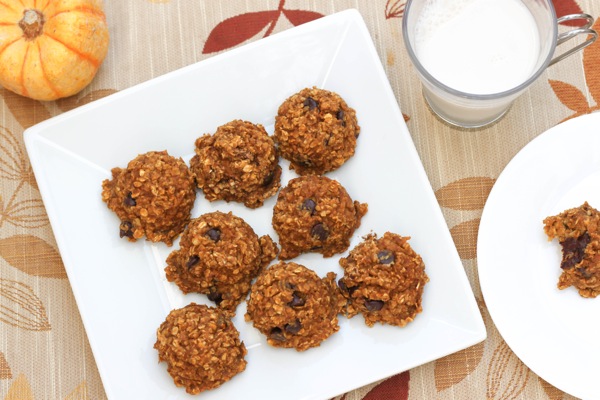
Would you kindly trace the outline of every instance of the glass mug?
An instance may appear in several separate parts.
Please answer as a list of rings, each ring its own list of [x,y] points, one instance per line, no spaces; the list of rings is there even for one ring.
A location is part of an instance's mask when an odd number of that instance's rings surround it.
[[[476,128],[490,124],[503,116],[509,109],[513,101],[531,85],[547,67],[584,48],[596,40],[597,34],[591,27],[594,19],[586,14],[573,14],[557,19],[551,0],[407,0],[404,12],[402,27],[406,49],[422,83],[424,97],[434,113],[450,124],[467,128]],[[554,57],[556,47],[580,34],[589,35],[585,41]],[[558,34],[558,24],[568,20],[585,20],[585,25]]]

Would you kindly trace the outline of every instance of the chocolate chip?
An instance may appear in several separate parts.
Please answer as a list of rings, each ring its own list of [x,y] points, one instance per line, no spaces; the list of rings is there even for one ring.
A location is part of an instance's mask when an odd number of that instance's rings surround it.
[[[390,264],[394,262],[395,260],[395,256],[393,252],[389,250],[382,250],[377,253],[377,258],[380,264]]]
[[[292,299],[288,304],[289,306],[294,307],[300,307],[305,305],[306,301],[300,292],[294,290]]]
[[[322,223],[316,223],[311,230],[311,236],[321,241],[325,241],[328,238],[329,234],[325,227]]]
[[[262,185],[265,186],[265,187],[270,185],[273,181],[275,174],[274,170],[268,173],[268,174],[263,180],[263,181]]]
[[[313,200],[309,198],[308,197],[302,204],[301,209],[309,211],[311,215],[314,215],[316,206],[316,202]]]
[[[130,238],[133,238],[133,225],[130,221],[125,221],[120,224],[120,230],[119,232],[120,238],[126,237]]]
[[[296,334],[302,329],[302,325],[299,320],[294,321],[296,322],[290,324],[286,324],[284,327],[285,331],[291,334]]]
[[[125,196],[124,203],[127,206],[133,207],[131,206],[136,206],[136,200],[132,197],[132,193],[130,191],[126,197]]]
[[[273,327],[275,328],[272,328],[269,334],[269,337],[274,340],[284,342],[282,341],[286,341],[286,339],[281,328],[277,327]]]
[[[186,266],[188,270],[190,269],[199,263],[200,259],[199,256],[195,255],[191,255],[193,256],[190,256],[186,264]]]
[[[583,279],[588,279],[592,277],[593,275],[593,274],[589,272],[587,268],[583,267],[579,267],[578,269],[577,267],[577,272],[581,275]]]
[[[346,123],[344,119],[345,114],[343,110],[341,108],[336,114],[336,118],[341,121],[342,126],[345,127],[346,125]]]
[[[582,235],[576,238],[570,236],[560,243],[562,246],[563,257],[560,268],[564,269],[569,269],[582,261],[584,257],[585,249],[590,241],[591,239],[588,233],[584,232]]]
[[[308,107],[311,111],[318,107],[318,102],[312,98],[311,97],[307,97],[304,102],[303,104]]]
[[[217,306],[219,306],[223,299],[222,300],[222,295],[213,287],[211,287],[208,296],[207,296],[209,300],[215,302]]]
[[[356,286],[348,287],[342,277],[338,282],[338,287],[343,291],[347,292],[349,296],[353,296],[352,295],[356,290],[358,287]]]
[[[366,299],[364,303],[364,304],[367,309],[367,310],[372,312],[381,310],[383,308],[384,302],[380,300],[372,300]]]
[[[208,230],[206,234],[209,238],[215,242],[217,242],[220,240],[221,232],[218,228],[212,228]]]

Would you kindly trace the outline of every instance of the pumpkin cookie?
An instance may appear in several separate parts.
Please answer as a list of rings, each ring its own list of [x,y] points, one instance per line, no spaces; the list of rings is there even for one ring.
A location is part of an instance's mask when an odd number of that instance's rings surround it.
[[[211,201],[220,200],[240,202],[250,208],[256,208],[262,206],[264,200],[274,195],[280,187],[281,168],[278,164],[278,154],[272,139],[267,133],[262,125],[240,120],[235,120],[218,127],[214,135],[206,134],[197,139],[195,143],[195,155],[190,162],[190,168],[196,179],[198,187],[202,189],[207,200]]]
[[[555,216],[551,216],[544,219],[544,230],[549,240],[558,239],[562,249],[562,259],[560,267],[562,271],[557,286],[560,290],[573,286],[577,289],[580,296],[587,298],[594,298],[600,295],[600,212],[586,202],[581,206],[567,210]]]
[[[239,338],[239,333],[227,315],[218,309],[193,303],[185,307],[171,311],[164,321],[157,330],[157,339],[154,347],[159,353],[159,362],[166,362],[168,372],[172,377],[176,386],[185,387],[187,394],[197,394],[206,390],[217,388],[245,369],[247,363],[244,358],[247,353],[246,348]]]
[[[261,270],[277,256],[277,246],[267,234],[259,238],[250,226],[242,219],[230,213],[225,214],[219,211],[205,214],[190,221],[180,240],[180,248],[171,252],[166,261],[167,265],[165,269],[167,280],[176,283],[184,293],[195,292],[206,294],[210,300],[215,302],[218,307],[233,312],[237,306],[246,296],[250,289],[251,282]]]
[[[290,160],[290,168],[294,170],[301,175],[322,174],[337,169],[354,155],[357,141],[360,131],[355,112],[339,95],[333,92],[314,87],[304,89],[285,100],[279,108],[275,121],[274,137],[283,158]]]
[[[326,278],[321,279],[315,272],[301,265],[291,262],[280,262],[261,273],[252,287],[247,305],[246,321],[252,321],[254,327],[266,336],[269,344],[275,347],[294,348],[298,351],[303,351],[318,346],[327,338],[339,330],[337,315],[343,302],[335,283],[336,276],[333,272],[328,273]]]
[[[130,241],[135,241],[145,236],[149,241],[156,242],[162,241],[170,246],[175,238],[183,231],[190,218],[196,195],[196,191],[193,177],[183,160],[169,155],[166,151],[152,151],[138,156],[128,163],[127,168],[112,168],[112,180],[107,179],[102,182],[102,200],[107,203],[108,208],[115,212],[120,219],[120,237],[125,237]]]
[[[351,318],[359,313],[363,314],[365,322],[368,326],[372,326],[377,322],[399,326],[404,326],[413,320],[417,314],[422,311],[421,300],[424,287],[429,280],[425,272],[425,267],[421,258],[411,247],[408,242],[409,238],[388,232],[378,239],[375,234],[367,235],[362,242],[352,249],[347,257],[340,259],[339,263],[344,270],[344,276],[339,280],[338,284],[347,302],[344,313]]]
[[[317,252],[329,257],[346,250],[349,246],[352,235],[360,225],[361,219],[367,211],[368,206],[352,200],[343,186],[338,182],[324,176],[302,176],[290,180],[287,186],[280,191],[273,213],[272,224],[279,237],[281,248],[279,258],[283,260],[293,258],[304,252]]]

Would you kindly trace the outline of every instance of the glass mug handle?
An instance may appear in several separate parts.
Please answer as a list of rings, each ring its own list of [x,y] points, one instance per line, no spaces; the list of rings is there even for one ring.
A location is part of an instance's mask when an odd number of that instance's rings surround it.
[[[557,24],[567,21],[576,20],[586,20],[586,24],[580,27],[561,33],[557,37],[557,46],[581,34],[586,34],[591,35],[588,39],[574,47],[553,58],[549,64],[549,66],[554,64],[560,61],[591,44],[597,39],[598,33],[594,30],[591,27],[594,21],[593,17],[587,14],[572,14],[563,16],[557,19]]]

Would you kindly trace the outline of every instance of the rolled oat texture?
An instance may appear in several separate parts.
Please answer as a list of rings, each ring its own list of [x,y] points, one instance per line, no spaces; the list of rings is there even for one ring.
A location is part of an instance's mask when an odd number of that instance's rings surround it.
[[[193,177],[187,166],[182,159],[171,156],[165,151],[151,151],[146,153],[139,155],[129,162],[125,169],[116,167],[112,169],[112,180],[107,179],[102,182],[102,200],[107,203],[108,208],[115,212],[120,219],[119,236],[133,242],[145,236],[151,242],[163,242],[170,246],[175,238],[181,234],[189,220],[196,196],[196,190]]]
[[[190,394],[195,394],[218,387],[232,378],[239,373],[245,370],[247,363],[245,359],[247,351],[244,345],[240,340],[239,333],[228,316],[219,309],[192,303],[180,309],[172,310],[157,330],[157,338],[154,347],[158,352],[159,362],[166,362],[168,372],[172,377],[176,386],[185,388],[186,392]]]
[[[247,305],[246,321],[252,321],[254,327],[264,334],[268,343],[273,347],[293,348],[299,351],[304,351],[310,348],[319,346],[323,341],[339,330],[338,320],[337,316],[343,304],[343,300],[336,285],[336,275],[332,272],[328,273],[326,277],[321,279],[315,272],[302,265],[292,262],[280,262],[267,269],[259,275],[251,290]]]
[[[184,293],[196,292],[206,294],[218,307],[231,312],[243,301],[250,289],[251,282],[277,255],[277,246],[268,235],[259,237],[243,219],[232,214],[217,211],[204,214],[190,221],[179,242],[179,249],[173,250],[167,258],[165,272],[168,281],[175,282]]]
[[[301,175],[310,175],[321,174],[338,169],[349,159],[354,155],[360,130],[355,111],[335,92],[313,87],[304,89],[288,98],[280,105],[275,121],[274,137],[282,157],[290,161],[290,168],[294,170]]]
[[[372,233],[363,238],[362,242],[352,249],[347,257],[340,259],[339,263],[344,271],[344,276],[337,282],[347,302],[343,312],[350,318],[358,314],[362,314],[367,325],[372,326],[377,322],[391,325],[404,326],[414,320],[417,314],[422,311],[422,297],[425,285],[429,281],[422,258],[412,249],[408,242],[409,238],[394,233],[386,232],[381,238],[377,238],[376,234]]]

